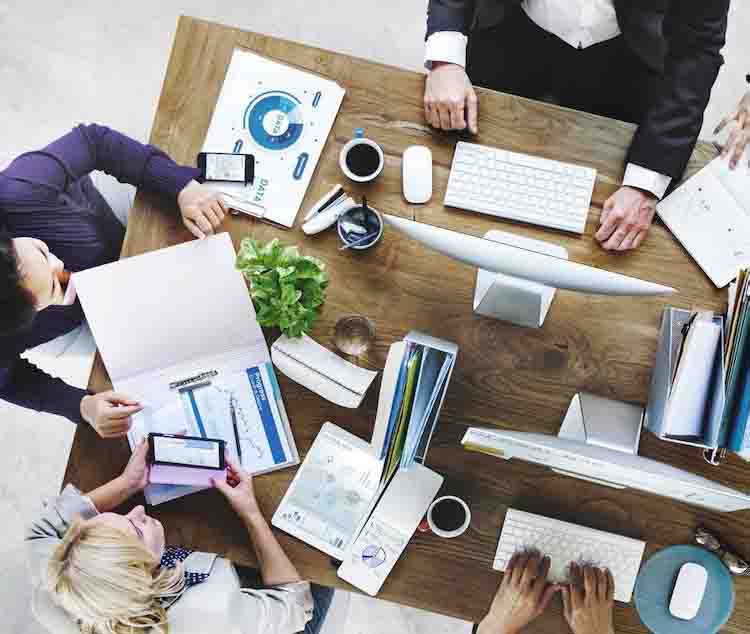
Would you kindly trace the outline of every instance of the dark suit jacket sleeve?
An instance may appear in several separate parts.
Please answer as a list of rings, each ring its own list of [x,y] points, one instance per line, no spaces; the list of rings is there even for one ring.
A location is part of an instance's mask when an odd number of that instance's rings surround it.
[[[720,51],[725,42],[729,0],[711,0],[689,1],[677,0],[669,3],[670,7],[664,21],[664,31],[668,46],[663,76],[653,105],[646,114],[637,131],[628,156],[629,161],[677,179],[681,178],[695,145],[702,125],[704,111],[708,103],[711,91],[723,61]]]
[[[460,32],[467,35],[470,27],[474,10],[475,0],[429,0],[427,10],[427,27],[426,38],[436,32],[445,31],[449,31]]]

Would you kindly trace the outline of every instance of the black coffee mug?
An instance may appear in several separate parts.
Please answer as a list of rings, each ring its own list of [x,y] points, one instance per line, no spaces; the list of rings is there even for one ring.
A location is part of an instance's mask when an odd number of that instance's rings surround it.
[[[427,522],[432,532],[439,537],[448,538],[454,538],[463,534],[469,527],[471,520],[471,513],[467,504],[460,498],[453,496],[443,496],[433,501],[428,510],[427,515]]]
[[[384,166],[384,155],[382,150],[376,142],[363,136],[363,132],[358,130],[355,137],[348,142],[342,147],[339,158],[340,168],[349,179],[362,183],[374,180],[380,173]]]

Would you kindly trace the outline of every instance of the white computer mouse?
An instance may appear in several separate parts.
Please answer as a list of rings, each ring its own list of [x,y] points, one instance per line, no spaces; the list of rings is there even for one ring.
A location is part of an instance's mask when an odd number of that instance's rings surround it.
[[[425,203],[431,199],[433,186],[432,173],[432,154],[429,148],[422,146],[411,146],[404,151],[402,159],[402,180],[404,197],[408,202],[418,204]]]
[[[701,565],[694,563],[685,563],[680,569],[672,594],[669,607],[670,612],[676,619],[689,620],[694,619],[700,608],[705,592],[708,577],[706,569]]]

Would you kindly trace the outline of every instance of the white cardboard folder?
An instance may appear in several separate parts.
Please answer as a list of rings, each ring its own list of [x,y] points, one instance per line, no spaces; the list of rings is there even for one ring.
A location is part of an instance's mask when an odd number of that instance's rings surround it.
[[[170,383],[213,370],[216,380],[270,362],[269,351],[242,275],[235,267],[236,254],[229,234],[225,232],[200,240],[195,240],[75,273],[73,277],[80,300],[105,365],[115,389],[143,402],[144,410],[135,416],[128,437],[131,448],[153,429],[151,422],[158,412],[176,402],[176,390],[170,388]],[[158,504],[197,490],[190,487],[154,484],[146,488],[146,499],[149,504]],[[290,461],[283,466],[298,464],[299,459],[280,395],[274,388],[285,437],[291,450]]]

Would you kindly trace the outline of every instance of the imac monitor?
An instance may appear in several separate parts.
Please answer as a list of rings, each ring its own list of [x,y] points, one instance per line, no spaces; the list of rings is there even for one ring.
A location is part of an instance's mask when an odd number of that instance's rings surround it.
[[[428,247],[456,260],[485,270],[510,276],[556,288],[598,294],[621,296],[650,296],[674,293],[673,288],[577,263],[562,258],[513,245],[465,234],[434,226],[384,214],[385,222],[402,233]]]
[[[515,458],[549,467],[586,480],[621,488],[627,487],[674,499],[720,512],[729,512],[750,509],[750,496],[702,477],[647,458],[603,447],[543,434],[482,428],[469,428],[461,442],[466,449],[490,454],[505,459]]]

